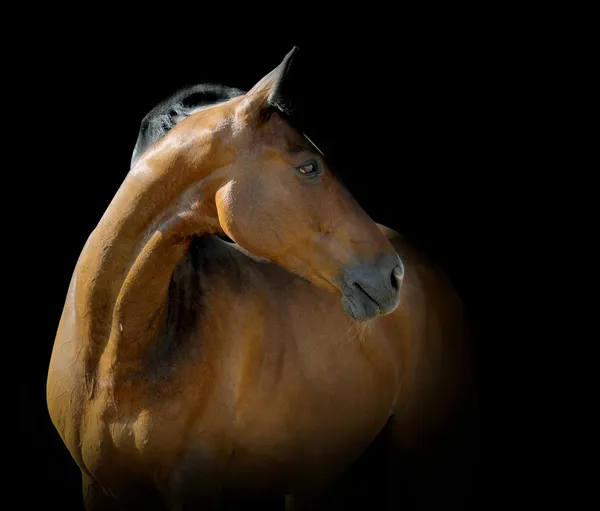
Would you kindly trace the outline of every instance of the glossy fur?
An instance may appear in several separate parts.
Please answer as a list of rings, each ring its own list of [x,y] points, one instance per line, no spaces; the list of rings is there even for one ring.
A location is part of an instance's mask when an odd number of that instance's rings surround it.
[[[281,65],[245,94],[202,109],[179,121],[143,151],[84,247],[74,271],[58,330],[48,374],[47,397],[51,418],[82,473],[86,509],[211,509],[231,499],[288,494],[296,509],[317,509],[314,492],[349,467],[379,434],[394,411],[393,439],[408,452],[420,453],[441,430],[464,395],[467,327],[461,302],[445,278],[396,233],[373,222],[330,171],[322,154],[289,124],[269,100],[269,94],[282,78]],[[320,175],[308,178],[297,169],[309,161],[316,162]],[[235,244],[218,239],[226,234]]]

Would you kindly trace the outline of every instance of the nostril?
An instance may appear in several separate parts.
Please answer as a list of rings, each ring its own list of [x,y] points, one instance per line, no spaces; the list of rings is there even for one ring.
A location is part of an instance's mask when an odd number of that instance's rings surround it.
[[[391,276],[391,282],[392,288],[397,289],[399,289],[401,281],[402,281],[403,277],[403,271],[401,267],[402,266],[397,265],[393,270]]]

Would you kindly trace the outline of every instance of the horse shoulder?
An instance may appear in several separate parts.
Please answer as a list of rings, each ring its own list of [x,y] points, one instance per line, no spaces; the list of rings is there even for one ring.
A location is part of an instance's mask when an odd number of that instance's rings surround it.
[[[75,315],[75,302],[76,270],[71,280],[56,335],[50,360],[46,388],[47,405],[50,417],[60,435],[78,464],[83,467],[80,448],[80,426],[83,413],[83,391],[79,381],[84,377],[83,368],[83,357],[85,349],[84,340],[77,337]]]

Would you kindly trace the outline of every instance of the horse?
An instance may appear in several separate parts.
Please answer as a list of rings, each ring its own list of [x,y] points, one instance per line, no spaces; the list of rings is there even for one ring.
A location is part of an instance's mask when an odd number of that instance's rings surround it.
[[[87,510],[124,509],[217,509],[226,503],[285,495],[288,509],[330,509],[344,499],[329,489],[386,429],[391,452],[399,446],[408,459],[426,455],[445,433],[449,419],[468,393],[470,326],[461,300],[444,274],[396,232],[374,222],[349,194],[319,149],[290,123],[289,79],[299,51],[296,47],[246,93],[224,89],[210,101],[175,110],[159,129],[148,129],[170,104],[185,104],[186,92],[162,105],[143,120],[130,171],[83,248],[72,275],[50,359],[47,383],[47,403],[51,420],[81,472],[83,497]]]

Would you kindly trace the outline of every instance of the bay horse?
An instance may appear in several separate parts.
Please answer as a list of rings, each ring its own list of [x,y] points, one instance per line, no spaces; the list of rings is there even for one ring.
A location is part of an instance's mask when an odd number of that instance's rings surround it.
[[[468,324],[462,303],[445,276],[394,231],[374,223],[342,185],[317,147],[286,120],[291,107],[286,86],[297,51],[295,47],[282,62],[247,92],[225,91],[212,102],[173,113],[160,130],[140,131],[130,171],[83,248],[70,283],[49,366],[46,395],[50,417],[81,472],[86,510],[127,509],[161,510],[212,509],[231,501],[285,494],[288,509],[336,509],[335,493],[326,491],[387,427],[393,444],[409,455],[426,453],[446,427],[468,388]],[[159,118],[163,105],[145,120]]]

